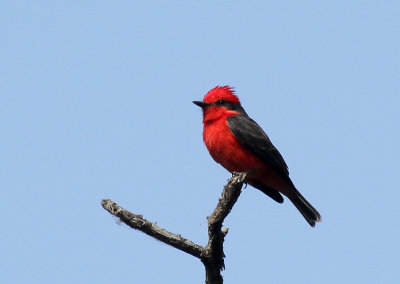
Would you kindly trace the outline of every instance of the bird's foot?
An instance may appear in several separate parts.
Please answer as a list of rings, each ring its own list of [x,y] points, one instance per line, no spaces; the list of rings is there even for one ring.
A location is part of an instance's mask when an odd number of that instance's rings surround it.
[[[232,172],[232,176],[230,180],[233,181],[238,182],[242,182],[246,184],[247,187],[247,182],[245,181],[246,179],[247,172]]]

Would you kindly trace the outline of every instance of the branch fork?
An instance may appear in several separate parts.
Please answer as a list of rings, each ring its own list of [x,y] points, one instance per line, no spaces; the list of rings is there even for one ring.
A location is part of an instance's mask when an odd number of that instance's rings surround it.
[[[168,231],[159,226],[155,223],[144,219],[142,215],[132,213],[120,206],[110,199],[103,199],[101,202],[103,208],[113,215],[119,218],[119,220],[134,229],[139,230],[148,235],[154,238],[200,259],[205,266],[206,276],[206,284],[223,284],[223,279],[220,272],[225,268],[224,263],[224,259],[225,255],[223,249],[223,242],[228,232],[228,228],[222,228],[222,223],[229,214],[240,195],[242,187],[246,177],[246,173],[234,173],[225,186],[220,197],[217,205],[211,215],[207,217],[208,223],[208,232],[209,240],[206,246],[199,245],[183,237],[179,234],[175,234]]]

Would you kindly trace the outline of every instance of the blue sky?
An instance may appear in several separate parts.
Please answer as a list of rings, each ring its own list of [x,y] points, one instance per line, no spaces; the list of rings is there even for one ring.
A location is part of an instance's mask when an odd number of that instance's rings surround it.
[[[201,99],[208,90],[217,85],[234,85],[248,114],[264,128],[289,165],[290,175],[297,187],[322,214],[323,221],[312,230],[290,202],[279,205],[250,186],[246,188],[225,223],[230,230],[225,243],[226,269],[223,273],[226,283],[394,283],[400,279],[399,140],[400,80],[400,4],[396,1],[241,1],[157,1],[70,1],[65,3],[8,1],[0,4],[0,139],[1,256],[0,271],[3,283],[202,283],[205,274],[200,261],[116,222],[100,205],[101,198],[110,198],[126,208],[200,244],[205,244],[207,239],[206,217],[214,208],[223,186],[231,175],[212,160],[202,142],[201,112],[191,101]]]

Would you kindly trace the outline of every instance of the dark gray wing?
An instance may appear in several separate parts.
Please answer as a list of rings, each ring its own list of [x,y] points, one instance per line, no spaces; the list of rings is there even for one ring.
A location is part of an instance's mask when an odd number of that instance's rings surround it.
[[[245,114],[239,114],[227,117],[227,122],[230,129],[233,134],[238,141],[276,171],[282,174],[287,177],[289,176],[289,173],[287,165],[278,150],[274,146],[268,137],[259,125],[253,120]]]

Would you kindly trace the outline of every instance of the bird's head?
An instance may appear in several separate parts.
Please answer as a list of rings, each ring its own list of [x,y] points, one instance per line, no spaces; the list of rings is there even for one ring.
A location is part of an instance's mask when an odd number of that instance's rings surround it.
[[[241,106],[239,98],[233,93],[235,93],[233,88],[229,86],[217,86],[209,91],[204,97],[202,101],[194,101],[192,102],[202,108],[203,112],[203,122],[215,120],[224,117],[241,113],[245,113]]]

